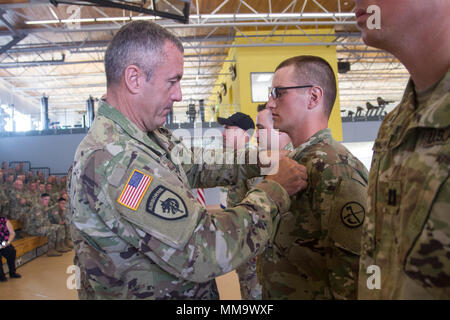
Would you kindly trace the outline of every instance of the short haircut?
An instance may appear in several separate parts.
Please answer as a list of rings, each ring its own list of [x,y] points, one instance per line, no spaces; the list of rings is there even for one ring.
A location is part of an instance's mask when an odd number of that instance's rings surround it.
[[[41,196],[41,198],[48,197],[46,196],[50,197],[51,196],[47,193],[42,193]]]
[[[150,80],[156,65],[160,63],[164,58],[164,46],[167,40],[171,42],[182,52],[185,52],[182,43],[176,36],[157,24],[147,21],[133,21],[123,26],[112,39],[107,48],[105,55],[105,69],[107,81],[107,85],[115,84],[119,83],[126,67],[130,65],[135,65],[144,70],[146,74],[146,81]]]
[[[298,85],[307,85],[309,84],[319,86],[323,89],[324,95],[324,110],[327,117],[329,118],[336,99],[336,93],[337,91],[335,74],[329,63],[322,58],[315,56],[303,55],[289,58],[278,65],[275,71],[287,66],[293,65],[295,66],[296,76],[299,81]]]
[[[263,103],[265,104],[259,104],[257,107],[257,112],[259,112],[266,109],[266,107],[267,103]]]

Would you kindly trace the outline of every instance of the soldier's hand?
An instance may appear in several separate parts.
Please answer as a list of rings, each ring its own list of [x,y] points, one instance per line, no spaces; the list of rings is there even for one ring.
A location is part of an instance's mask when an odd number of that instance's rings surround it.
[[[275,174],[267,176],[266,179],[274,180],[282,186],[283,186],[290,196],[295,194],[300,191],[304,190],[307,186],[307,171],[305,166],[299,164],[295,161],[289,158],[280,158],[278,172]]]
[[[20,200],[20,204],[23,205],[25,205],[26,204],[26,200],[22,198]]]
[[[258,153],[258,165],[261,170],[261,175],[270,175],[275,174],[278,170],[280,162],[280,159],[287,157],[290,151],[286,150],[260,150]]]

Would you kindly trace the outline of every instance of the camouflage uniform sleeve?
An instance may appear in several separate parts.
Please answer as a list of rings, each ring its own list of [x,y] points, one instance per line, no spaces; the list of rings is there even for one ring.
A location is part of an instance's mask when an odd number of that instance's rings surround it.
[[[257,158],[256,150],[251,149],[241,150],[234,152],[226,152],[222,149],[210,150],[198,148],[193,148],[191,153],[193,158],[191,163],[185,163],[183,166],[190,184],[191,188],[208,188],[212,187],[234,185],[243,180],[261,175],[260,170],[257,164]],[[201,164],[198,163],[200,160]]]
[[[421,232],[416,236],[416,240],[408,251],[404,266],[405,271],[408,277],[412,279],[416,286],[422,287],[429,292],[431,296],[437,299],[443,299],[448,298],[450,291],[450,225],[448,216],[450,211],[450,185],[447,177],[440,187],[438,193],[432,202],[430,212],[424,224]],[[412,284],[409,290],[416,290]]]
[[[273,181],[264,181],[249,192],[240,205],[229,210],[215,214],[208,213],[196,200],[190,189],[185,186],[174,174],[161,176],[151,172],[150,165],[138,165],[148,163],[149,159],[137,157],[133,162],[136,166],[125,167],[117,165],[120,161],[110,154],[100,150],[93,153],[77,175],[82,178],[81,183],[89,207],[108,229],[111,236],[105,238],[105,233],[98,236],[93,232],[86,238],[91,245],[102,250],[112,250],[117,253],[127,248],[116,248],[113,234],[148,257],[164,270],[176,276],[195,282],[205,282],[234,269],[262,251],[267,242],[274,232],[274,223],[278,218],[278,213],[287,211],[290,205],[289,196],[282,186]],[[126,205],[122,198],[125,188],[130,182],[136,170],[143,176],[150,178],[150,183],[135,208]],[[86,217],[77,217],[85,226],[95,217],[86,212]]]
[[[279,211],[285,211],[289,208],[290,202],[288,195],[282,187],[273,181],[266,181],[250,191],[240,205],[215,214],[210,214],[195,203],[196,210],[200,211],[200,216],[194,227],[189,230],[189,237],[185,245],[177,249],[172,245],[168,245],[156,238],[143,238],[146,244],[156,256],[152,258],[158,265],[173,275],[196,282],[204,282],[231,271],[263,251],[269,239],[273,236]]]
[[[357,294],[360,248],[361,232],[366,210],[367,175],[363,176],[353,168],[347,165],[338,164],[330,167],[322,172],[322,181],[323,185],[316,190],[321,190],[322,194],[317,195],[329,203],[326,207],[325,215],[329,217],[322,220],[322,230],[327,230],[329,249],[326,256],[326,261],[329,272],[329,281],[333,297],[337,299],[357,299]]]
[[[241,180],[236,184],[232,186],[228,187],[227,194],[227,208],[233,207],[237,205],[242,200],[246,197],[245,196],[249,190],[247,186],[247,181],[245,180]]]

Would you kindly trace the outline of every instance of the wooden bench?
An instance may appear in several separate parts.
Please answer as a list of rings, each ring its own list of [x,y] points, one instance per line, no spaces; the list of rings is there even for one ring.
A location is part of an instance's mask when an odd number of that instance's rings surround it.
[[[16,259],[31,251],[32,251],[46,244],[47,242],[47,237],[35,236],[27,236],[20,239],[15,239],[12,243],[16,251]],[[23,225],[19,220],[10,220],[11,223],[15,231],[22,229]],[[3,264],[7,261],[2,257],[1,263]]]

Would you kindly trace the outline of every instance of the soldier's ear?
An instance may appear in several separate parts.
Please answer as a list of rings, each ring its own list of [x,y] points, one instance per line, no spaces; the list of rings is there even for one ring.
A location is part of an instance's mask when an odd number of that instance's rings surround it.
[[[323,90],[321,87],[317,86],[313,86],[310,90],[310,96],[308,105],[308,109],[311,110],[316,108],[320,103],[323,99]]]
[[[123,80],[127,88],[132,94],[136,94],[139,93],[142,86],[142,72],[140,68],[138,66],[134,65],[128,65],[124,71]]]

